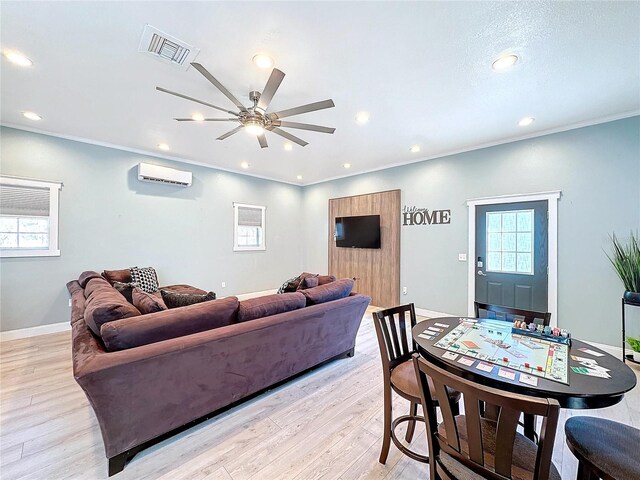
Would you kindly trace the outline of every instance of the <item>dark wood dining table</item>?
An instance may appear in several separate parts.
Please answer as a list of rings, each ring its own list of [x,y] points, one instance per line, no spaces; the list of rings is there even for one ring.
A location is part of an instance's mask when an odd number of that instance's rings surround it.
[[[498,376],[498,367],[487,373],[476,368],[476,362],[469,366],[459,363],[457,358],[452,360],[442,357],[447,350],[434,346],[436,342],[461,323],[462,317],[445,317],[420,321],[411,331],[419,353],[427,360],[444,369],[458,376],[480,384],[515,393],[557,400],[562,408],[579,409],[588,409],[608,407],[619,403],[627,392],[635,387],[637,381],[635,373],[625,364],[613,356],[591,345],[573,338],[569,349],[568,384],[538,377],[537,386],[526,385],[519,381],[519,372],[517,372],[514,381]],[[580,363],[572,359],[570,355],[593,358],[601,366],[609,370],[610,378],[600,378],[572,372],[570,366],[581,367]],[[430,340],[418,336],[436,323],[449,326],[440,328],[444,331]],[[585,353],[579,348],[587,348],[603,355],[596,357]],[[482,318],[476,321],[483,322]]]

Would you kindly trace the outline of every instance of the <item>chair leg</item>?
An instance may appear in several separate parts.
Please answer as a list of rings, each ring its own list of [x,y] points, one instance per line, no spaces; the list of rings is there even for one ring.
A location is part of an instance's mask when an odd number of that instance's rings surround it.
[[[385,464],[386,462],[390,447],[391,438],[392,412],[392,397],[390,385],[385,385],[384,400],[384,419],[383,442],[382,448],[379,459],[379,463]]]
[[[577,476],[577,480],[598,480],[599,478],[589,467],[582,462],[579,462]]]
[[[523,413],[524,434],[526,437],[536,443],[536,436],[535,432],[536,422],[536,416],[531,414]]]
[[[451,408],[453,416],[457,416],[460,415],[460,407],[459,402],[460,401],[451,403]]]
[[[411,443],[415,429],[416,421],[414,420],[409,422],[408,423],[405,439],[409,443]],[[409,415],[414,417],[417,416],[417,407],[418,407],[417,403],[411,402],[410,405],[410,410]]]

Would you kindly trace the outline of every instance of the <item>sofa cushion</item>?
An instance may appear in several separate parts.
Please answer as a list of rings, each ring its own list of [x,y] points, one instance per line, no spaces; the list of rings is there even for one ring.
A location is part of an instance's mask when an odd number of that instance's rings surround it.
[[[165,304],[169,309],[182,307],[209,301],[216,299],[216,294],[213,292],[209,292],[205,294],[180,293],[169,290],[161,290],[161,296]]]
[[[309,277],[304,278],[300,283],[298,290],[302,290],[310,288],[317,287],[319,284],[319,277],[320,276],[316,275],[315,276]]]
[[[288,292],[288,293],[268,295],[245,300],[239,303],[238,318],[238,322],[242,322],[290,311],[305,307],[306,301],[305,296],[298,292]]]
[[[320,275],[318,278],[318,285],[324,285],[333,282],[337,280],[335,276],[333,275]]]
[[[79,276],[78,281],[78,282],[83,289],[85,288],[88,281],[94,278],[100,278],[101,276],[97,272],[93,271],[85,271]]]
[[[168,290],[173,292],[194,294],[201,295],[205,295],[209,292],[189,285],[183,284],[178,284],[174,285],[162,286],[158,288],[161,290]]]
[[[126,298],[128,302],[133,304],[133,300],[132,296],[133,292],[133,289],[139,286],[136,282],[125,283],[114,281],[112,285],[116,290]]]
[[[238,299],[234,297],[227,297],[222,299],[201,303],[171,310],[167,310],[135,318],[130,318],[104,324],[101,331],[103,341],[107,350],[111,351],[127,349],[200,332],[229,325],[235,323],[238,307]]]
[[[160,296],[159,296],[145,292],[136,287],[132,292],[132,303],[143,315],[148,314],[155,313],[160,311],[167,310],[167,307]]]
[[[93,278],[87,282],[85,290],[86,306],[85,304],[84,318],[87,325],[93,333],[99,336],[101,327],[104,324],[113,321],[140,315],[140,311],[131,304],[103,278]]]
[[[346,278],[323,285],[300,291],[306,298],[306,305],[312,305],[324,303],[346,297],[350,294],[355,282],[352,279]]]
[[[158,291],[159,285],[155,269],[152,267],[130,267],[132,281],[139,284],[139,288],[143,291],[149,293],[153,293]]]
[[[111,271],[105,270],[103,271],[102,275],[112,286],[114,282],[129,283],[132,281],[130,269],[123,269],[121,270],[115,270]]]

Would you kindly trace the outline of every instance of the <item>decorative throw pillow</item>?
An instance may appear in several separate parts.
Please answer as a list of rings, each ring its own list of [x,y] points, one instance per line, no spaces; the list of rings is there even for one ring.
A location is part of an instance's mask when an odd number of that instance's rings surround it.
[[[155,269],[151,267],[146,267],[142,268],[136,267],[130,267],[131,275],[131,281],[135,283],[139,284],[139,288],[143,291],[147,293],[154,293],[158,291],[159,285],[156,274]]]
[[[290,279],[284,282],[277,292],[279,294],[290,292],[294,292],[296,291],[301,280],[300,281],[300,276],[298,276]]]
[[[324,285],[333,282],[337,280],[335,276],[333,275],[320,275],[318,285]]]
[[[133,304],[133,300],[132,295],[134,288],[139,288],[139,284],[134,282],[125,283],[116,281],[113,283],[113,287],[126,298],[129,303]]]
[[[297,290],[302,290],[315,287],[319,285],[319,275],[309,277],[305,277],[300,283]]]
[[[131,277],[131,273],[129,269],[124,269],[120,270],[112,270],[114,271],[103,270],[102,275],[112,286],[114,282],[128,283],[132,281]]]
[[[206,295],[179,293],[162,289],[160,292],[164,302],[169,309],[182,307],[216,299],[216,294],[213,292],[208,292]]]
[[[155,313],[160,311],[167,310],[167,306],[164,303],[161,297],[156,296],[143,291],[139,288],[133,288],[132,295],[133,304],[143,315],[146,314]]]

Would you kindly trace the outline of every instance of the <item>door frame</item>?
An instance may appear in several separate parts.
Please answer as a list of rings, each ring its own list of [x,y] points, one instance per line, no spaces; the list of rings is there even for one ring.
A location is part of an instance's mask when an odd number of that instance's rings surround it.
[[[474,302],[475,298],[476,260],[476,207],[482,205],[528,202],[544,200],[548,201],[548,252],[549,256],[548,267],[548,310],[551,314],[551,327],[557,326],[557,314],[558,300],[557,296],[558,252],[558,202],[561,196],[561,191],[553,191],[525,194],[515,194],[480,198],[468,200],[467,205],[469,209],[468,238],[468,316],[475,316]]]

